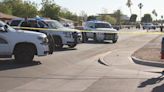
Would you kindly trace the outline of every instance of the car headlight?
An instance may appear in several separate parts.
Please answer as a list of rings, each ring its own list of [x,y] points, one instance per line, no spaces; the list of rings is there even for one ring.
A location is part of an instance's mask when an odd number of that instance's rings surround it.
[[[63,32],[64,36],[68,38],[71,38],[72,37],[72,33],[70,32]]]
[[[41,44],[47,44],[48,42],[48,38],[46,37],[38,37],[38,40],[42,41],[41,42]]]

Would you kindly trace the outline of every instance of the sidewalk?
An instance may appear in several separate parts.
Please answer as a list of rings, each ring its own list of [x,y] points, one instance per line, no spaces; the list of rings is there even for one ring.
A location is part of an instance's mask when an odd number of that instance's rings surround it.
[[[120,49],[119,51],[112,51],[107,53],[109,54],[105,54],[101,59],[100,57],[100,61],[103,61],[99,63],[103,63],[101,64],[108,66],[114,64],[112,63],[116,63],[117,60],[118,62],[118,57],[117,59],[118,55],[121,61],[119,63],[125,64],[127,63],[126,61],[130,59],[131,58],[132,58],[133,61],[137,64],[145,65],[147,66],[160,67],[164,67],[164,60],[161,60],[161,53],[160,55],[161,49],[161,40],[163,36],[164,35],[159,35],[161,36],[158,36],[145,45],[144,44],[142,48],[141,48],[136,51],[134,51],[134,48],[137,47],[138,43],[135,43],[131,44],[129,48]],[[125,57],[128,57],[124,55],[132,56],[130,57],[129,56],[127,60]],[[108,53],[112,53],[115,52],[115,54],[110,54]],[[115,60],[115,62],[113,62],[111,60],[112,57],[112,60]],[[142,41],[141,42],[143,45]],[[138,42],[140,42],[139,40]],[[121,53],[123,54],[120,54]],[[109,61],[111,62],[108,62]]]

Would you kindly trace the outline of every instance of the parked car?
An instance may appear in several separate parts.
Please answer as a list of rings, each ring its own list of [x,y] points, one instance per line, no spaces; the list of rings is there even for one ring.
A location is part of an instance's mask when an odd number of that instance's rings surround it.
[[[113,29],[110,23],[102,21],[87,21],[85,24],[84,29],[88,31],[89,32],[84,32],[83,35],[83,41],[86,41],[90,38],[97,42],[97,41],[112,40],[113,43],[116,43],[118,39],[118,34],[116,29]]]
[[[120,30],[121,28],[121,26],[119,25],[112,25],[113,28],[117,30]]]
[[[16,62],[23,62],[21,63],[27,62],[31,62],[33,60],[34,56],[34,55],[41,56],[45,56],[51,53],[52,54],[49,48],[48,44],[48,40],[46,35],[42,33],[27,31],[20,30],[16,30],[12,28],[6,24],[4,22],[0,21],[0,58],[11,58],[13,54],[14,55]]]
[[[64,27],[62,24],[55,20],[53,20],[42,18],[29,18],[27,21],[29,25],[24,25],[26,21],[25,19],[20,18],[18,19],[13,19],[10,24],[12,26],[24,27],[28,27],[28,28],[22,28],[20,29],[24,29],[27,30],[31,28],[35,28],[33,31],[42,32],[48,35],[52,35],[52,36],[54,40],[54,48],[58,49],[63,47],[63,45],[67,45],[71,48],[73,48],[79,43],[81,38],[81,34],[80,31],[77,30]],[[41,30],[36,28],[45,28],[46,29]]]
[[[144,28],[142,29],[154,29],[155,31],[156,27],[153,23],[143,23],[142,27]]]
[[[159,23],[154,23],[154,24],[156,28],[160,28],[161,24]]]

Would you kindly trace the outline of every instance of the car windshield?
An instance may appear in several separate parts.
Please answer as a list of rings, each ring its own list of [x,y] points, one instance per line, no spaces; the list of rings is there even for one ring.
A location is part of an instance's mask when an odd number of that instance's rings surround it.
[[[10,25],[11,26],[18,26],[22,20],[13,20]]]
[[[49,21],[45,21],[48,25],[49,28],[54,29],[63,28],[64,26],[62,24],[55,20],[51,20]]]
[[[95,23],[95,28],[112,28],[110,24],[106,23]]]

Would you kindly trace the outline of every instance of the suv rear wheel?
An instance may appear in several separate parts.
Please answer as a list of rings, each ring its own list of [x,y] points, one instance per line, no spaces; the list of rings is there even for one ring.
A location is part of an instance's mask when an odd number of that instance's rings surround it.
[[[55,49],[59,49],[63,48],[62,39],[61,38],[57,36],[53,36],[54,40],[54,47]]]

